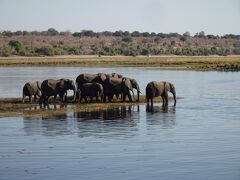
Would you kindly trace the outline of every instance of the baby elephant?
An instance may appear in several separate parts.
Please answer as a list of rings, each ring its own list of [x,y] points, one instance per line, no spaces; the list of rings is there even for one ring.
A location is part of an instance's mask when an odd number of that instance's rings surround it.
[[[174,85],[172,83],[163,81],[164,82],[160,82],[152,81],[153,82],[149,82],[146,87],[146,97],[148,104],[150,99],[151,101],[151,105],[153,105],[153,98],[156,97],[161,96],[163,101],[163,106],[167,106],[168,104],[168,91],[169,91],[173,94],[174,100],[174,107],[176,104],[176,93]]]
[[[81,85],[77,91],[78,99],[79,97],[79,102],[81,102],[83,98],[84,99],[86,103],[87,101],[87,97],[90,97],[90,102],[92,102],[92,99],[95,97],[98,102],[98,98],[99,96],[102,103],[103,97],[103,86],[101,84],[93,82],[94,83],[85,83]]]
[[[32,102],[32,96],[34,96],[34,101],[36,101],[37,96],[40,97],[41,95],[41,85],[42,83],[38,81],[34,81],[36,82],[29,82],[24,85],[23,90],[23,96],[22,100],[23,104],[25,101],[25,97],[28,96],[29,98],[29,102]]]

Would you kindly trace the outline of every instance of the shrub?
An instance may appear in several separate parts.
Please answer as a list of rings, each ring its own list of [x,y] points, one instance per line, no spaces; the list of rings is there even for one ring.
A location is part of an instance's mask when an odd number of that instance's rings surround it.
[[[14,40],[11,40],[11,42],[10,40],[8,44],[10,44],[8,45],[15,49],[18,54],[20,50],[24,49],[22,44],[18,41]]]
[[[36,48],[35,51],[36,54],[39,55],[53,56],[54,54],[54,52],[52,48],[50,47],[42,47],[40,48]]]
[[[81,54],[81,48],[76,47],[72,47],[67,49],[68,54],[72,54],[77,55]]]
[[[10,56],[11,54],[11,48],[8,46],[2,46],[4,47],[0,48],[0,55],[6,57]]]
[[[130,36],[125,36],[127,37],[124,37],[123,36],[122,41],[129,43],[133,41],[133,38]]]

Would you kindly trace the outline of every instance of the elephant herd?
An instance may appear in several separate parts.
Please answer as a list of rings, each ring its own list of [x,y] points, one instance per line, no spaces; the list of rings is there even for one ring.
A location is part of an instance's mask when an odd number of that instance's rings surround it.
[[[61,102],[66,102],[68,90],[73,90],[74,93],[72,102],[80,101],[78,102],[88,102],[89,99],[91,103],[94,97],[96,101],[105,102],[112,102],[114,95],[118,99],[120,98],[122,102],[125,102],[127,97],[130,102],[134,101],[132,100],[132,94],[134,99],[134,88],[137,92],[137,97],[136,101],[139,102],[139,98],[140,90],[138,82],[134,78],[124,77],[123,75],[115,73],[108,74],[104,73],[100,73],[96,74],[81,74],[77,77],[75,82],[69,79],[57,79],[59,80],[49,79],[45,80],[42,82],[37,81],[35,82],[29,82],[24,85],[23,90],[23,96],[22,101],[24,104],[26,96],[28,96],[31,103],[33,95],[35,102],[38,96],[39,100],[39,104],[41,105],[48,106],[49,98],[53,96],[56,101],[56,96],[60,96]],[[164,82],[160,82],[152,81],[147,84],[146,89],[146,99],[148,103],[151,101],[151,105],[153,105],[153,98],[161,95],[163,102],[163,106],[168,106],[168,92],[172,92],[174,99],[174,107],[176,104],[176,93],[174,85],[172,83],[163,81]]]

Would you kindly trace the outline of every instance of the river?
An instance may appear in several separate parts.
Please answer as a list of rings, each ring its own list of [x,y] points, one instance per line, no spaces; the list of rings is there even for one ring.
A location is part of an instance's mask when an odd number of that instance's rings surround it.
[[[75,79],[81,73],[116,72],[135,79],[139,82],[141,90],[144,94],[146,84],[151,80],[161,81],[166,80],[174,83],[178,97],[184,97],[178,100],[176,108],[170,100],[168,108],[162,108],[160,103],[155,103],[153,111],[149,112],[147,105],[143,104],[131,106],[118,107],[101,111],[89,112],[72,112],[48,118],[19,118],[12,117],[0,118],[0,179],[6,180],[21,179],[89,179],[93,180],[120,179],[167,179],[182,179],[186,180],[199,179],[212,179],[221,180],[240,179],[240,72],[207,72],[185,71],[173,71],[143,68],[102,68],[68,67],[0,67],[0,97],[21,97],[23,86],[25,82],[38,80],[64,78]]]

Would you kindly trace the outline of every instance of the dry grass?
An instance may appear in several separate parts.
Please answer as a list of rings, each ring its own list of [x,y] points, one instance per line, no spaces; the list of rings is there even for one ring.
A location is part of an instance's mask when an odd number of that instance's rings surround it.
[[[74,66],[107,67],[111,67],[115,66],[116,67],[120,66],[139,67],[155,67],[171,69],[200,70],[236,70],[234,71],[240,70],[240,56],[212,57],[188,57],[168,56],[170,57],[162,56],[156,56],[150,57],[140,56],[136,57],[114,56],[106,56],[102,57],[92,56],[57,56],[55,57],[14,57],[0,58],[0,66]]]

